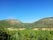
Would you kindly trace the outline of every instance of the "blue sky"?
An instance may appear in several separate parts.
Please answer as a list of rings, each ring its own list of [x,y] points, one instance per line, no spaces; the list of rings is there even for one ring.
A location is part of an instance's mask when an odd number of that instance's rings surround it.
[[[6,19],[13,18],[17,19],[23,22],[29,22],[27,23],[33,22],[42,18],[47,17],[53,17],[53,0],[0,0],[0,21],[2,19]]]

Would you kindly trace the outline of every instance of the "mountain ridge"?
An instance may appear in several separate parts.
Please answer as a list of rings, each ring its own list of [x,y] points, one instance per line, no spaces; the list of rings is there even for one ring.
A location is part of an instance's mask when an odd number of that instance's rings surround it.
[[[49,27],[47,28],[53,27],[53,17],[45,17],[47,18],[43,18],[33,23],[24,23],[19,20],[15,19],[10,19],[4,20],[0,20],[0,27],[8,27],[21,28],[39,28],[44,27],[42,28],[46,27],[45,28]]]

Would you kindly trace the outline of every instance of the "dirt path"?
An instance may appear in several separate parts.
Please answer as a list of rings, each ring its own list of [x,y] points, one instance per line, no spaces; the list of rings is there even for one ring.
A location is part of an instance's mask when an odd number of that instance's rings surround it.
[[[53,28],[34,28],[31,30],[53,30]],[[27,28],[18,28],[20,29],[14,28],[8,28],[8,30],[25,30]]]

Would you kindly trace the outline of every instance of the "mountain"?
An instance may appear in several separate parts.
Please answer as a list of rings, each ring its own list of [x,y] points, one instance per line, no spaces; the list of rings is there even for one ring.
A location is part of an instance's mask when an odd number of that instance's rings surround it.
[[[46,17],[48,18],[43,18],[33,23],[24,23],[18,20],[14,19],[10,19],[0,20],[0,27],[5,27],[10,28],[8,27],[19,28],[28,28],[26,29],[37,28],[35,27],[39,28],[43,28],[41,27],[46,28],[48,28],[53,27],[53,17]]]
[[[53,27],[53,17],[46,17],[48,18],[44,18],[37,21],[32,24],[33,27],[45,27],[43,28],[47,27],[46,28],[49,27],[49,28],[52,27]]]
[[[7,19],[5,20],[0,20],[0,27],[9,27],[20,28],[24,27],[24,25],[21,21],[14,19]]]

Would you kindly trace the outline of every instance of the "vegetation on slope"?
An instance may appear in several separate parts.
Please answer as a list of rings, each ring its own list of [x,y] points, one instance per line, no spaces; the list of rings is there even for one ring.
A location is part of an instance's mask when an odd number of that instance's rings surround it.
[[[32,25],[34,27],[40,27],[41,29],[41,27],[45,28],[49,28],[53,27],[53,17],[47,17],[49,18],[44,18],[39,20],[39,21],[34,22]]]
[[[47,27],[48,28],[53,27],[53,17],[49,17],[51,18],[44,18],[36,22],[32,23],[23,23],[19,21],[17,23],[17,20],[0,20],[0,40],[53,40],[53,30],[27,30],[35,27],[41,28],[42,27]],[[6,29],[10,27],[11,29],[12,27],[15,28],[28,28],[25,30],[13,30],[13,31]]]
[[[18,21],[19,20],[14,20],[10,19],[12,20],[0,20],[0,27],[5,27],[9,28],[10,27],[16,28],[20,28],[24,27],[24,24],[23,23]]]
[[[9,28],[7,27],[19,28],[28,28],[26,29],[37,28],[35,27],[39,28],[43,28],[41,27],[45,28],[49,28],[53,27],[53,17],[50,17],[41,19],[40,20],[33,23],[23,23],[20,21],[14,19],[4,20],[0,20],[0,27],[6,27]]]

